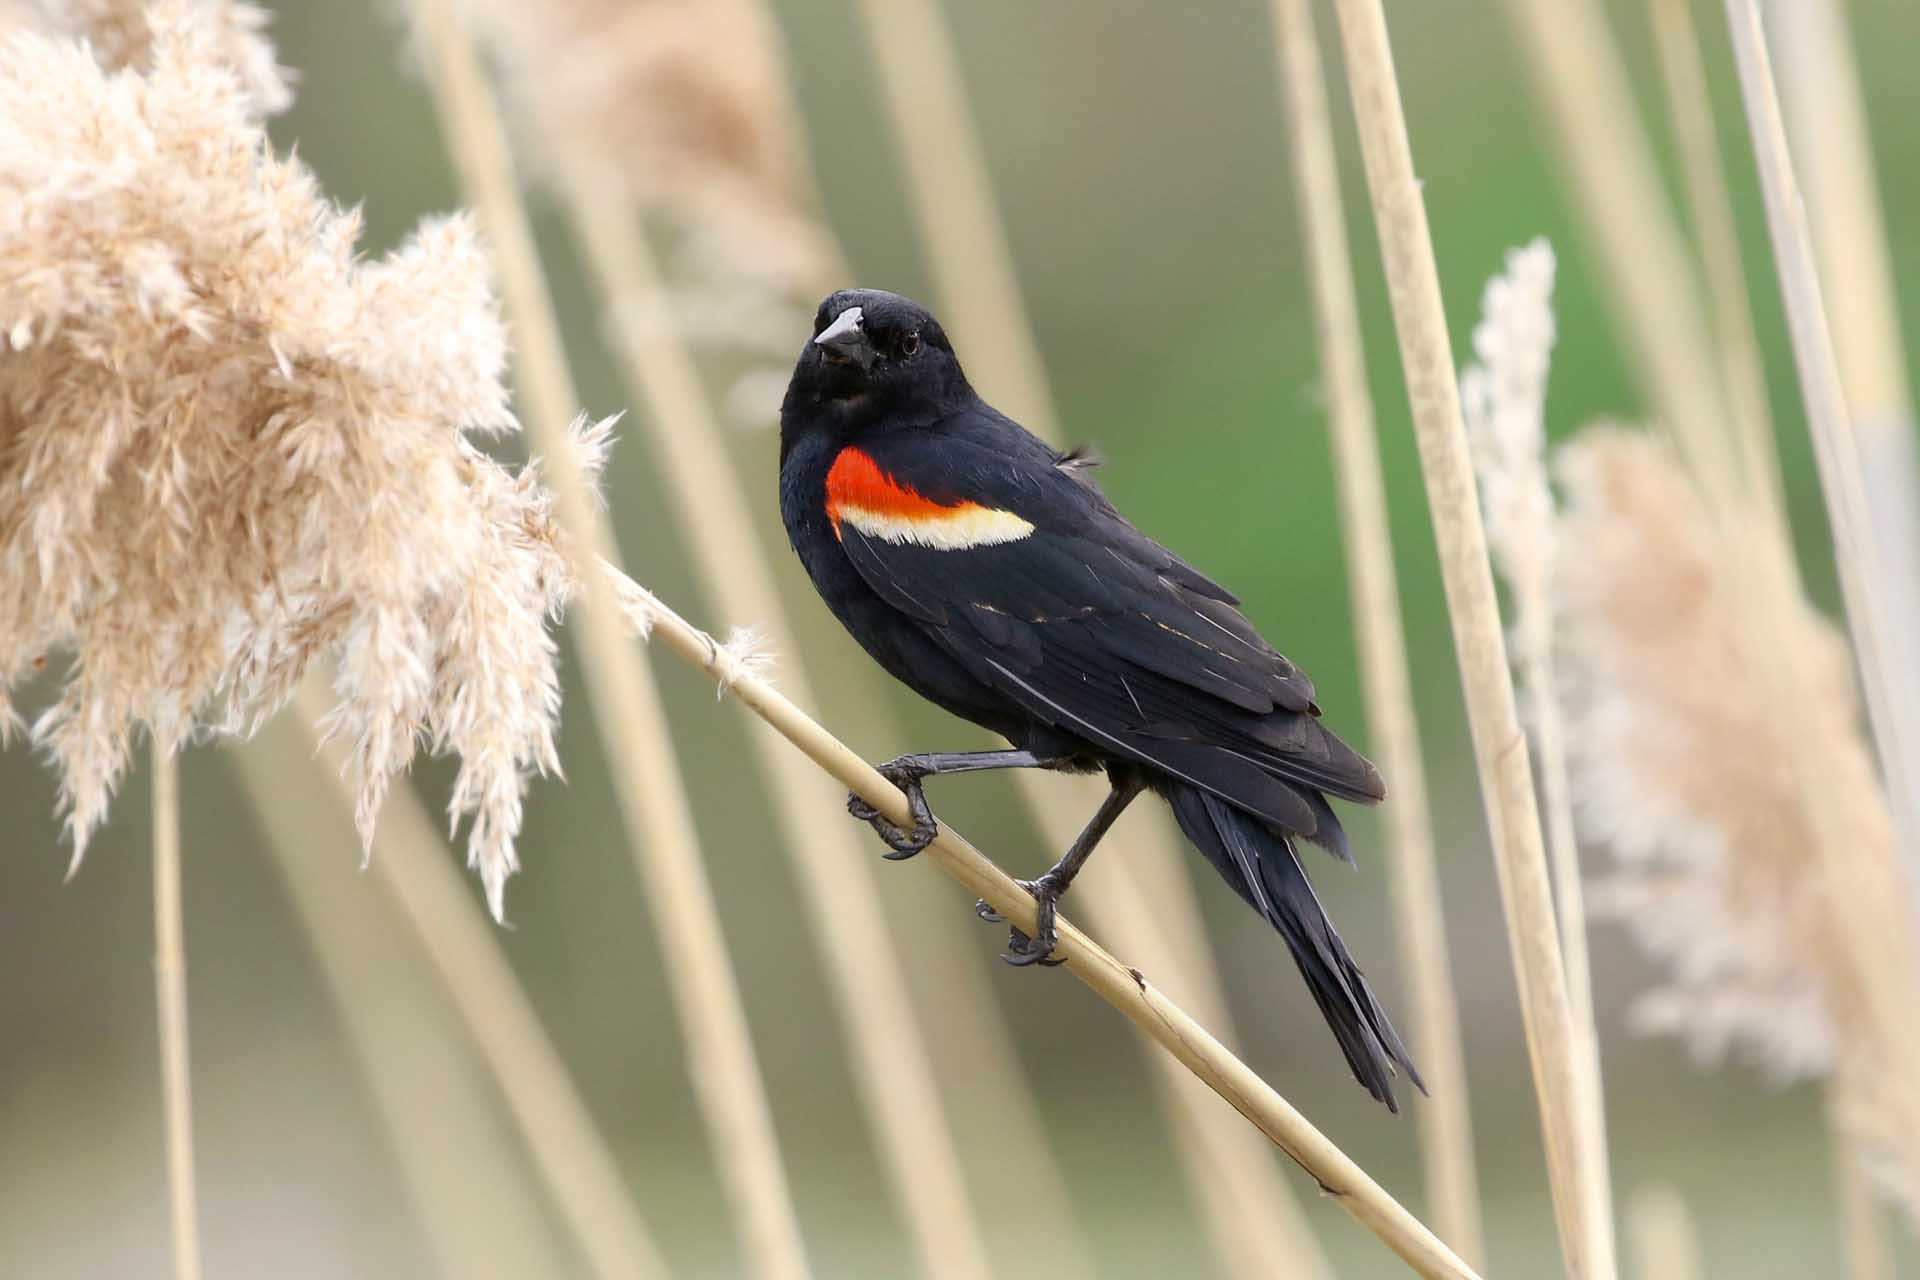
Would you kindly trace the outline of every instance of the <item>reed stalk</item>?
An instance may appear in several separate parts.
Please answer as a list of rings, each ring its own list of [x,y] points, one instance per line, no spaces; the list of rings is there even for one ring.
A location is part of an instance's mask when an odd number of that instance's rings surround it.
[[[1426,214],[1413,162],[1380,0],[1341,0],[1337,5],[1354,105],[1426,483],[1489,826],[1540,1110],[1557,1221],[1569,1273],[1581,1280],[1609,1280],[1616,1271],[1601,1152],[1593,1150],[1598,1085],[1581,1045],[1569,999],[1534,788],[1510,679],[1505,642],[1480,513]]]
[[[1273,0],[1271,7],[1306,264],[1309,272],[1336,471],[1352,609],[1371,741],[1392,787],[1392,800],[1384,809],[1394,880],[1393,902],[1401,972],[1412,994],[1412,1031],[1430,1095],[1417,1109],[1426,1191],[1438,1231],[1469,1259],[1485,1258],[1484,1231],[1477,1182],[1460,1016],[1448,955],[1425,772],[1412,690],[1374,410],[1368,383],[1320,46],[1308,0]]]
[[[340,801],[346,784],[320,775],[335,770],[337,750],[316,766],[314,737],[304,713],[278,716],[243,746],[223,753],[256,817],[263,859],[269,860],[313,955],[410,1204],[406,1213],[420,1228],[437,1276],[555,1275],[576,1265],[564,1237],[548,1229],[548,1215],[522,1161],[554,1135],[501,1123],[499,1100],[521,1091],[536,1091],[552,1083],[535,1075],[519,1078],[500,1074],[498,1062],[476,1063],[473,1049],[485,1036],[466,1037],[445,998],[459,980],[440,987],[424,961],[426,937],[393,908],[377,882],[391,886],[398,862],[411,852],[383,820],[369,875],[355,869],[353,807]],[[590,1243],[580,1239],[585,1275],[662,1276],[648,1252],[622,1256],[623,1269],[609,1271]],[[467,887],[449,863],[440,873],[452,883],[452,907],[485,933]],[[558,1221],[571,1227],[579,1210],[550,1183]],[[421,807],[406,786],[389,797],[388,811]],[[485,989],[486,1000],[527,1001],[517,990]],[[427,820],[441,860],[449,854]],[[464,979],[487,989],[483,972]],[[431,929],[445,929],[445,915]]]
[[[1057,438],[1060,425],[1039,345],[1022,300],[1012,252],[994,198],[984,147],[975,126],[954,41],[938,0],[861,0],[860,8],[907,179],[908,194],[922,234],[947,330],[975,367],[992,372],[997,406],[1045,438]]]
[[[1064,918],[1059,923],[1060,945],[1056,952],[1066,971],[1086,984],[1228,1102],[1314,1178],[1326,1194],[1425,1277],[1472,1277],[1475,1272],[1189,1014],[1159,991],[1142,971],[1122,964]],[[601,569],[622,594],[629,621],[680,659],[710,674],[724,689],[836,779],[897,823],[908,821],[905,796],[873,768],[718,642],[606,564]],[[999,912],[1013,925],[1030,933],[1037,927],[1034,900],[1017,882],[948,827],[926,848],[925,859]]]
[[[567,425],[575,397],[539,259],[515,184],[505,131],[479,61],[449,0],[413,0],[409,10],[424,56],[440,120],[463,183],[487,226],[516,338],[517,365],[531,438],[550,461],[557,519],[571,536],[569,550],[584,597],[575,633],[603,746],[615,779],[615,794],[638,870],[645,883],[688,1047],[689,1071],[754,1274],[774,1280],[800,1280],[810,1274],[737,982],[700,854],[697,833],[651,670],[625,646],[612,589],[593,561],[618,564],[618,550],[610,521],[592,500]]]
[[[369,865],[410,921],[450,999],[464,1021],[560,1214],[596,1275],[611,1277],[666,1275],[665,1265],[615,1159],[491,928],[475,911],[430,813],[412,789],[403,787],[388,796]],[[309,758],[319,753],[342,806],[351,799],[333,751],[323,751],[318,726],[328,707],[325,692],[309,680],[295,694],[295,707]]]
[[[155,958],[171,1247],[175,1280],[198,1280],[202,1273],[193,1136],[181,862],[180,810],[177,756],[155,736],[150,751],[152,803],[153,884],[156,945]]]
[[[1920,848],[1920,702],[1915,702],[1911,670],[1902,664],[1903,637],[1898,619],[1909,583],[1893,591],[1884,571],[1853,422],[1847,408],[1806,217],[1787,140],[1756,0],[1725,0],[1734,53],[1767,212],[1770,235],[1827,512],[1849,628],[1867,699],[1870,723],[1905,849],[1911,861]]]
[[[1676,1187],[1663,1182],[1639,1187],[1627,1201],[1625,1230],[1634,1258],[1633,1274],[1640,1280],[1702,1280],[1704,1272],[1693,1214]]]
[[[998,403],[1040,435],[1060,445],[1060,424],[1034,330],[1021,298],[1016,270],[967,98],[957,51],[937,0],[867,0],[862,10],[876,58],[910,193],[948,326]],[[1202,1203],[1211,1206],[1243,1200],[1288,1207],[1243,1214],[1208,1213],[1206,1224],[1227,1264],[1306,1273],[1320,1264],[1320,1252],[1284,1183],[1246,1140],[1167,1093],[1177,1123],[1200,1123],[1195,1135],[1181,1140],[1186,1170]],[[1064,850],[1079,833],[1078,813],[1093,811],[1103,790],[1096,779],[1078,783],[1022,773],[1013,782],[1049,845]],[[1181,841],[1163,816],[1146,842],[1116,830],[1103,841],[1103,861],[1130,864],[1162,886],[1184,878]],[[1186,944],[1170,957],[1184,975],[1216,992],[1224,990],[1191,892],[1160,899],[1160,915]],[[1096,876],[1083,890],[1089,909],[1129,949],[1141,936],[1123,894],[1106,892]],[[1224,1028],[1225,1000],[1218,999],[1216,1025]],[[1083,801],[1078,807],[1060,804],[1061,792]]]
[[[831,817],[843,808],[843,795],[787,751],[770,729],[756,725],[749,739],[762,775],[768,779],[817,943],[824,955],[863,1101],[926,1276],[984,1280],[991,1272],[984,1236],[970,1198],[934,1071],[885,920],[874,864],[855,825]],[[596,197],[592,175],[564,165],[559,181],[570,216],[601,286],[631,389],[638,397],[670,499],[716,613],[752,625],[783,656],[782,681],[797,699],[813,700],[766,556],[754,534],[755,520],[721,441],[721,432],[689,347],[670,326],[641,326],[639,318],[656,310],[665,292],[651,248],[631,208]],[[1049,1147],[1035,1134],[1026,1141],[1035,1179],[1059,1187],[1063,1181]],[[869,929],[849,929],[847,919],[875,922]],[[1005,1036],[991,1025],[976,1029],[983,1037]]]
[[[1838,1094],[1829,1088],[1827,1095],[1827,1114],[1834,1194],[1847,1280],[1893,1280],[1896,1274],[1872,1181],[1863,1162],[1864,1150],[1841,1116]]]
[[[1680,156],[1683,187],[1712,305],[1712,326],[1719,367],[1749,493],[1776,537],[1785,538],[1784,500],[1762,358],[1718,139],[1697,34],[1688,0],[1650,0],[1651,24],[1667,107]]]

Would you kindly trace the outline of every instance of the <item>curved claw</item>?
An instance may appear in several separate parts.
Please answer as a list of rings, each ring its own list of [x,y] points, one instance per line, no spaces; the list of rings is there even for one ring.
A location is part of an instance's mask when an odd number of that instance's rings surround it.
[[[849,792],[847,807],[849,814],[871,826],[891,851],[882,855],[886,860],[905,861],[921,853],[939,832],[919,780],[921,773],[900,765],[900,761],[890,761],[877,768],[906,793],[914,826],[904,830],[895,824],[878,809],[856,793]]]
[[[1005,923],[1005,917],[994,908],[984,899],[978,899],[974,908],[976,916],[979,920],[992,924]]]

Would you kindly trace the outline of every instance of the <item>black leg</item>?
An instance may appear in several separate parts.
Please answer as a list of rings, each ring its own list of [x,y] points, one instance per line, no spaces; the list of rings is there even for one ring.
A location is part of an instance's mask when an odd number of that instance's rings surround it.
[[[876,766],[878,771],[907,795],[913,825],[904,832],[856,793],[850,793],[846,806],[853,817],[870,824],[892,851],[884,856],[889,860],[905,860],[921,852],[937,834],[938,828],[924,794],[922,779],[935,775],[1013,768],[1052,768],[1064,763],[1064,759],[1046,758],[1024,750],[906,754]]]
[[[1035,880],[1021,882],[1036,900],[1037,911],[1036,934],[1030,937],[1017,928],[1010,930],[1009,951],[1002,958],[1017,966],[1061,964],[1050,956],[1057,944],[1056,924],[1058,903],[1103,837],[1144,786],[1140,781],[1127,778],[1115,780],[1111,791],[1082,832],[1056,864]],[[975,909],[985,919],[999,919],[983,901]]]

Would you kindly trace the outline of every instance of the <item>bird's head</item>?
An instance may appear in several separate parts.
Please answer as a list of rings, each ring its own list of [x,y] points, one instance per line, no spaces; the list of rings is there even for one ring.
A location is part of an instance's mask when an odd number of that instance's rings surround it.
[[[822,302],[816,314],[813,333],[800,354],[782,406],[783,436],[810,429],[843,433],[881,424],[922,425],[937,420],[947,409],[973,395],[942,326],[923,306],[905,297],[878,290],[855,289],[836,292]]]

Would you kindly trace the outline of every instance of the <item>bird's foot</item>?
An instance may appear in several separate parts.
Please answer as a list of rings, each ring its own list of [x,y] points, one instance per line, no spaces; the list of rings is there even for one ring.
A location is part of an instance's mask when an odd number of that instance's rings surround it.
[[[924,850],[938,834],[938,825],[931,812],[921,781],[926,774],[924,766],[914,756],[902,756],[876,766],[876,770],[906,794],[913,823],[910,829],[903,830],[856,793],[848,793],[847,810],[853,817],[870,825],[891,850],[884,858],[897,861],[909,859]]]
[[[1036,880],[1018,882],[1035,898],[1037,910],[1037,933],[1031,937],[1016,926],[1009,929],[1008,951],[1001,956],[1004,961],[1017,967],[1037,966],[1054,967],[1064,963],[1064,958],[1053,955],[1058,943],[1058,936],[1056,927],[1058,903],[1065,890],[1059,882],[1046,874]],[[983,901],[976,906],[976,912],[983,920],[1002,921],[1002,917]]]

